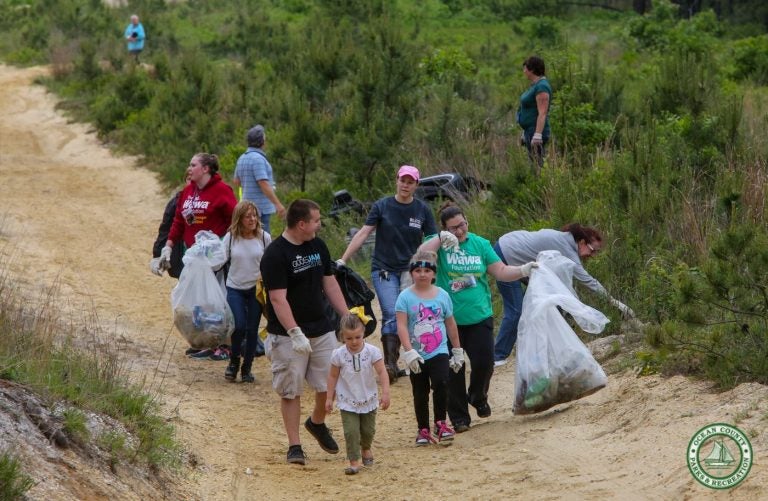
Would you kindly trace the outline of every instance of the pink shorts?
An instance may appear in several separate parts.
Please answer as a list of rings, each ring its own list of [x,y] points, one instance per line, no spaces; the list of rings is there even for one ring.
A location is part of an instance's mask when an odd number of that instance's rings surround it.
[[[327,378],[329,373],[331,354],[338,345],[335,332],[331,331],[323,335],[315,338],[309,338],[313,352],[308,355],[299,354],[294,351],[290,337],[273,334],[268,334],[265,344],[266,355],[271,359],[272,383],[273,388],[281,398],[293,399],[302,394],[304,380],[317,392],[327,392]]]

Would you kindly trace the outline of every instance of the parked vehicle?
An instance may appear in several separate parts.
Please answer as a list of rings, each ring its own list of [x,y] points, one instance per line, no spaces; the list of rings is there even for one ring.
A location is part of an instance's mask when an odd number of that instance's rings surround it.
[[[466,201],[475,198],[477,195],[485,193],[489,188],[487,184],[472,177],[468,176],[464,176],[455,172],[422,177],[415,192],[415,197],[428,201],[439,199],[444,199],[456,201]]]
[[[417,198],[427,201],[431,201],[443,199],[460,202],[484,196],[488,193],[489,185],[470,176],[464,176],[455,172],[422,177],[414,194]],[[346,188],[335,192],[331,209],[329,213],[331,217],[337,220],[342,214],[356,214],[364,217],[371,208],[372,202],[365,202],[355,199]],[[368,258],[375,242],[375,230],[367,238],[359,254]],[[360,228],[352,227],[347,230],[346,240],[347,244]]]
[[[369,211],[371,207],[371,202],[363,202],[353,198],[351,194],[345,189],[334,192],[334,197],[329,215],[337,221],[342,214],[356,214],[364,217]],[[355,260],[366,260],[370,259],[374,244],[376,235],[375,230],[367,237],[360,250],[355,255]],[[351,227],[346,231],[345,240],[348,245],[352,238],[359,230],[359,227]]]
[[[455,172],[422,177],[414,194],[417,198],[427,201],[442,199],[457,201],[467,201],[480,196],[485,196],[490,188],[488,184],[469,176],[464,176]],[[352,212],[361,215],[367,214],[371,206],[372,202],[363,202],[354,198],[345,188],[334,193],[330,216],[337,220],[339,215]]]
[[[361,215],[365,215],[370,209],[370,203],[364,202],[354,199],[350,193],[345,188],[334,193],[334,198],[332,202],[332,206],[329,214],[332,218],[337,219],[339,215],[352,212]]]

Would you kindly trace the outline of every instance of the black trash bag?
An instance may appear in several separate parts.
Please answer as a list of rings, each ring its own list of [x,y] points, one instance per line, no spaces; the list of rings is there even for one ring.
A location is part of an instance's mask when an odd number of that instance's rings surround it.
[[[375,293],[370,289],[365,281],[360,275],[350,268],[346,266],[341,266],[334,262],[332,266],[334,274],[338,282],[348,308],[363,307],[365,314],[370,320],[365,324],[364,336],[367,337],[375,331],[377,325],[377,321],[372,308],[372,302],[375,297]],[[332,322],[338,335],[339,327],[340,318],[338,314],[329,303],[327,303],[328,315]]]

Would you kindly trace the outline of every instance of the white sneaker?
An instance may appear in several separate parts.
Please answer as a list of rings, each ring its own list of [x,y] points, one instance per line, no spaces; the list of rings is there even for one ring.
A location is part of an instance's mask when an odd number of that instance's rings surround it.
[[[503,360],[498,360],[494,362],[494,367],[499,367],[504,365],[507,364],[507,360],[505,359]]]

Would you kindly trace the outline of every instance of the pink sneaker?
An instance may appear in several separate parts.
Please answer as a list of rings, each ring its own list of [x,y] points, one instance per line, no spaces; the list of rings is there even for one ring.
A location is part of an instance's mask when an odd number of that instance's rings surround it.
[[[444,421],[436,421],[436,427],[435,434],[437,437],[438,441],[448,441],[453,440],[455,435],[455,431]]]
[[[418,433],[415,442],[417,446],[422,446],[427,445],[431,443],[438,443],[427,428],[422,428]]]
[[[216,361],[224,360],[228,360],[230,357],[230,352],[229,348],[224,345],[220,345],[214,352],[213,354],[209,356],[209,359]]]

